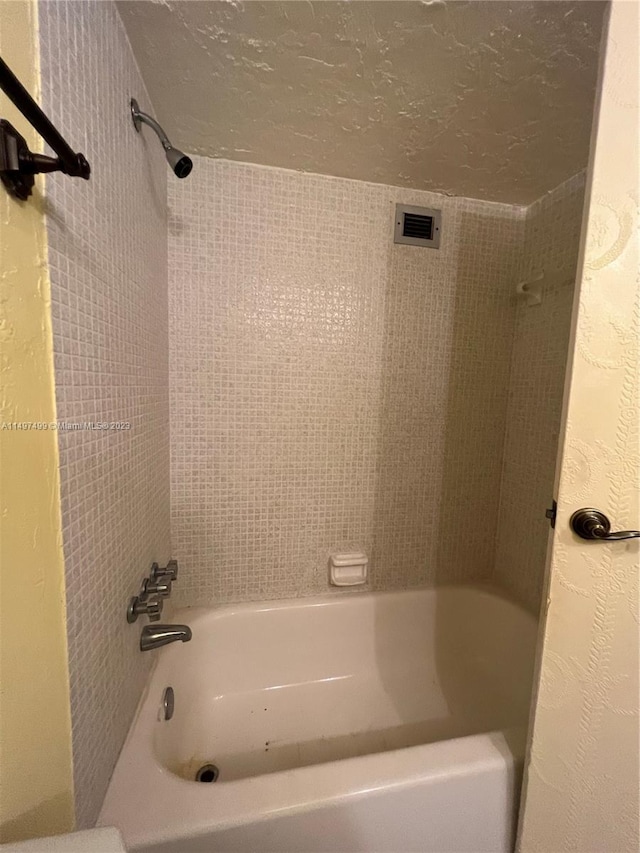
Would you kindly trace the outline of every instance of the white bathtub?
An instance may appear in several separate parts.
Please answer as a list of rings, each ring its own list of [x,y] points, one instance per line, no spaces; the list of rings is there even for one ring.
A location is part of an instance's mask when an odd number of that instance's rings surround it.
[[[344,595],[179,611],[174,618],[193,627],[193,641],[163,649],[116,767],[98,823],[118,826],[130,847],[164,853],[212,853],[216,851],[332,851],[456,853],[507,853],[512,847],[536,635],[535,619],[511,603],[481,588],[460,587],[403,592]],[[175,692],[175,714],[169,722],[160,713],[163,690],[170,684]],[[210,785],[193,780],[199,767],[210,762],[220,769],[218,781]]]

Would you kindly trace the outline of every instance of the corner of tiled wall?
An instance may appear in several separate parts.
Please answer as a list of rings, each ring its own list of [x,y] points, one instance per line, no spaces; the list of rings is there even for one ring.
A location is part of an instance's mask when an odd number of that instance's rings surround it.
[[[71,144],[87,156],[92,170],[90,182],[55,174],[48,176],[46,194],[58,419],[67,423],[130,423],[130,429],[59,431],[77,823],[80,828],[93,824],[141,693],[153,655],[138,651],[140,624],[127,625],[125,607],[151,562],[169,558],[169,442],[168,405],[166,163],[156,138],[134,132],[129,113],[129,97],[134,96],[147,108],[148,99],[114,2],[70,2],[43,0],[39,5],[44,109]]]
[[[529,305],[522,299],[517,303],[509,379],[509,396],[503,457],[499,516],[496,531],[495,582],[531,611],[538,612],[542,593],[549,529],[544,510],[551,505],[560,432],[565,373],[568,354],[584,197],[585,173],[581,172],[529,206],[526,213],[523,249],[518,270],[518,281],[544,272],[541,304]]]
[[[185,566],[182,604],[315,594],[327,591],[327,562],[330,551],[359,545],[371,556],[369,589],[461,582],[494,582],[531,609],[537,608],[547,541],[544,511],[552,490],[584,181],[579,174],[526,209],[240,163],[197,158],[198,182],[170,188],[171,225],[169,242],[172,515],[175,550]],[[392,244],[392,216],[396,201],[443,209],[443,241],[439,252]],[[515,297],[515,282],[541,267],[549,273],[541,306],[527,307]]]

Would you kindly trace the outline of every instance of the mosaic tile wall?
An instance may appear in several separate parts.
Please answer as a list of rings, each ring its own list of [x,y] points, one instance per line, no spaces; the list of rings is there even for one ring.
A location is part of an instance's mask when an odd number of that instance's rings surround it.
[[[172,538],[182,568],[181,601],[190,604],[313,594],[326,591],[329,552],[359,546],[371,556],[369,588],[385,589],[492,577],[513,324],[515,319],[513,287],[524,222],[520,208],[353,181],[197,157],[191,180],[169,184],[169,252]],[[394,206],[398,202],[443,208],[443,234],[440,251],[393,244]]]
[[[170,557],[168,411],[171,415],[171,530],[182,571],[177,603],[197,604],[326,592],[330,551],[362,546],[371,557],[369,589],[386,589],[447,582],[495,580],[532,608],[538,600],[547,530],[542,518],[553,478],[556,437],[547,442],[551,420],[557,434],[572,287],[561,283],[546,290],[543,304],[529,310],[515,301],[512,286],[528,267],[572,268],[577,250],[582,184],[571,182],[525,211],[521,208],[198,157],[190,180],[169,182],[170,327],[167,331],[166,163],[154,137],[134,134],[127,111],[130,94],[147,107],[149,102],[117,13],[111,2],[68,3],[43,0],[40,5],[44,108],[93,165],[90,183],[54,175],[48,179],[47,196],[58,413],[61,422],[130,422],[130,431],[68,431],[59,433],[78,825],[89,826],[95,818],[153,657],[138,654],[139,626],[124,622],[123,607],[151,562]],[[392,244],[394,204],[400,202],[443,208],[443,237],[440,251]]]
[[[44,109],[73,145],[86,154],[93,171],[89,182],[53,174],[46,181],[58,419],[67,422],[129,422],[130,431],[59,431],[59,438],[66,574],[76,807],[79,827],[89,826],[95,820],[153,657],[138,653],[140,623],[129,626],[125,620],[125,605],[152,561],[170,557],[166,232],[166,162],[155,137],[139,138],[131,125],[128,102],[133,94],[147,107],[148,99],[113,2],[55,2],[48,0],[39,4]]]
[[[518,278],[524,281],[540,270],[545,270],[541,304],[529,306],[522,300],[517,303],[514,339],[511,362],[501,495],[496,542],[495,581],[524,605],[537,612],[542,591],[549,529],[544,510],[551,505],[557,454],[580,236],[585,180],[583,172],[528,207],[523,248]]]

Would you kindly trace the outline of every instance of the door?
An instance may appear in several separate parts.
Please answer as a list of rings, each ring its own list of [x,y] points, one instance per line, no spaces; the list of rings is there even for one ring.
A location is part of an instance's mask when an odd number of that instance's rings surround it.
[[[523,792],[518,847],[521,853],[570,851],[608,853],[635,853],[638,849],[639,756],[638,739],[638,610],[639,540],[585,541],[570,531],[570,516],[580,507],[594,507],[606,513],[614,530],[639,527],[640,485],[638,371],[640,331],[640,297],[638,283],[638,197],[640,152],[638,147],[639,9],[638,0],[614,0],[611,6],[590,162],[590,198],[583,228],[582,269],[575,313],[575,336],[569,370],[563,448],[560,455],[557,520],[549,560],[546,613],[543,618],[538,680]]]

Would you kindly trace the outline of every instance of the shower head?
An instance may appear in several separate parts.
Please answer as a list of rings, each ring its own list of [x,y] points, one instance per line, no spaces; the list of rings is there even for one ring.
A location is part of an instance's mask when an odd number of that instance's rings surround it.
[[[165,149],[167,161],[178,178],[186,178],[190,173],[193,166],[192,160],[180,150],[172,147]]]
[[[162,128],[155,119],[140,110],[136,99],[132,98],[130,102],[131,115],[135,129],[139,132],[143,123],[151,127],[157,135],[160,140],[164,150],[167,161],[178,178],[186,178],[190,173],[193,166],[192,160],[180,150],[173,147],[166,134]]]

